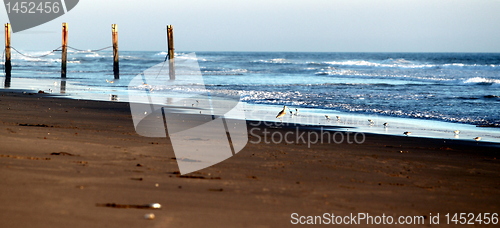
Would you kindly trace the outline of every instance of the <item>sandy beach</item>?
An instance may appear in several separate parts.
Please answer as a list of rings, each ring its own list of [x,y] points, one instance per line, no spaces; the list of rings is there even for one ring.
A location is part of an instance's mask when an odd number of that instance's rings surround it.
[[[249,135],[249,142],[243,150],[225,161],[205,169],[185,175],[180,174],[169,138],[149,138],[135,134],[128,103],[78,100],[50,97],[44,94],[2,91],[0,98],[0,227],[245,227],[287,227],[304,220],[297,220],[292,216],[322,216],[326,213],[341,216],[363,213],[373,216],[393,216],[396,223],[399,216],[422,216],[424,224],[415,225],[409,224],[403,227],[430,226],[432,218],[439,213],[439,225],[447,225],[446,214],[472,213],[476,216],[485,213],[500,213],[500,148],[498,144],[471,141],[449,140],[367,134],[363,143],[316,143],[309,146],[301,142],[255,143],[262,136],[262,129]],[[312,132],[303,126],[271,127],[249,121],[248,129],[259,128],[272,132]],[[161,203],[161,209],[139,208],[150,203]],[[155,219],[143,218],[153,212]],[[366,221],[359,226],[367,226]]]

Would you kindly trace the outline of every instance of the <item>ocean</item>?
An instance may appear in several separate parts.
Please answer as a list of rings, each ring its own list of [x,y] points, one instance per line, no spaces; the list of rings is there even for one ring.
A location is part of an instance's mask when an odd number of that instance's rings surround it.
[[[354,127],[366,132],[398,135],[410,129],[416,136],[469,140],[480,135],[484,141],[500,142],[500,53],[318,53],[296,52],[195,52],[206,88],[218,93],[227,94],[239,93],[247,109],[252,109],[249,119],[277,121],[275,116],[285,104],[294,113],[296,108],[300,114],[287,116],[282,121],[336,126]],[[112,51],[106,50],[97,52],[81,51],[72,51],[68,53],[67,79],[61,80],[60,75],[60,52],[55,52],[43,57],[29,57],[23,55],[36,56],[47,54],[41,51],[21,51],[24,55],[14,52],[12,59],[12,76],[10,80],[0,74],[4,89],[15,89],[39,91],[79,99],[112,100],[118,102],[127,102],[127,92],[131,79],[149,68],[164,61],[167,53],[160,51],[120,51],[120,80],[113,79],[113,68]],[[176,59],[193,52],[178,52]],[[461,130],[460,137],[451,133],[455,130]],[[386,122],[390,123],[388,128],[379,127]],[[368,118],[375,120],[375,125],[368,122]],[[160,89],[152,92],[161,94]],[[337,121],[335,116],[344,117]]]

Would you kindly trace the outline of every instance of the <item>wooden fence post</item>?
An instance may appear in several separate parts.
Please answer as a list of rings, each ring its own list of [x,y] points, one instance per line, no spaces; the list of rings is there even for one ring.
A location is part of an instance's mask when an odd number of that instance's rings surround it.
[[[60,93],[63,94],[66,92],[66,80],[61,80],[60,89]]]
[[[61,78],[66,78],[66,74],[67,56],[67,49],[68,31],[68,27],[67,23],[63,23],[62,26],[62,48],[61,67]]]
[[[175,62],[174,58],[175,56],[174,52],[175,48],[174,50],[173,26],[171,25],[167,25],[167,32],[168,46],[168,50],[169,70],[169,74],[170,80],[175,80]]]
[[[119,63],[118,44],[118,28],[117,24],[112,24],[112,34],[113,52],[113,61],[114,61],[113,65],[114,79],[119,79]]]
[[[9,78],[11,77],[11,71],[12,67],[11,62],[11,49],[10,45],[11,41],[11,27],[9,23],[8,23],[6,24],[5,25],[5,66],[4,64],[5,68],[6,77]]]

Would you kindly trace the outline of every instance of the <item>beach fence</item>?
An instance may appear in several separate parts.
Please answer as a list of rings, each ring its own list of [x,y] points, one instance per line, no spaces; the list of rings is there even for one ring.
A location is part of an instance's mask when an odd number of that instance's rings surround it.
[[[85,50],[74,48],[68,45],[68,23],[62,23],[62,45],[46,54],[38,56],[33,56],[24,54],[15,48],[11,46],[11,27],[9,23],[5,23],[5,51],[4,49],[5,62],[4,69],[6,77],[10,79],[12,68],[11,51],[13,50],[24,57],[31,58],[41,58],[49,55],[55,52],[61,51],[61,78],[66,78],[67,74],[67,54],[68,48],[80,52],[96,52],[112,48],[113,50],[113,73],[115,79],[119,79],[119,63],[118,40],[118,25],[113,23],[111,27],[112,41],[112,46],[110,46],[94,50]],[[167,31],[168,53],[167,58],[169,61],[169,73],[170,79],[175,79],[174,56],[173,27],[172,25],[167,25]]]

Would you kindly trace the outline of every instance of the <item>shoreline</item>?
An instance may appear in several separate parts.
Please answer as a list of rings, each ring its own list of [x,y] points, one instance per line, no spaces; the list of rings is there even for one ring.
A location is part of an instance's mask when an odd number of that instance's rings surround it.
[[[262,120],[248,119],[246,121],[248,126],[258,126],[262,128],[272,128],[276,129],[283,128],[299,128],[305,130],[337,132],[336,131],[342,132],[351,130],[352,133],[361,133],[369,135],[387,136],[399,138],[416,138],[438,140],[464,145],[473,146],[498,147],[500,143],[496,142],[478,141],[474,141],[470,139],[450,138],[442,138],[419,136],[404,136],[396,134],[388,134],[359,131],[362,130],[355,126],[339,125],[325,125],[321,123],[317,124],[309,124],[297,122],[279,122],[275,117],[270,120]],[[122,104],[128,106],[129,102],[121,101],[110,101],[81,99],[59,94],[41,93],[33,90],[17,89],[0,89],[0,96],[21,96],[34,97],[38,99],[42,98],[59,99],[68,100],[71,104],[71,101],[81,102],[112,103]],[[483,128],[475,125],[459,123],[450,123],[455,124],[473,126],[479,128]],[[433,122],[435,121],[439,122],[448,123],[448,122],[433,120],[428,120]],[[388,117],[391,118],[401,118],[399,117]],[[269,115],[274,116],[274,112]],[[264,105],[268,107],[273,105]],[[335,124],[335,121],[330,122]],[[272,111],[277,110],[273,108]],[[363,113],[362,116],[366,116]]]
[[[470,141],[479,136],[484,141],[495,143],[500,143],[500,127],[487,127],[464,123],[459,123],[430,119],[418,119],[407,117],[389,116],[365,113],[353,113],[326,109],[306,108],[299,108],[301,113],[308,115],[292,118],[285,116],[285,122],[316,126],[333,127],[343,126],[356,128],[361,132],[396,136],[401,135],[406,131],[413,132],[412,136],[452,140],[456,139]],[[90,100],[128,103],[128,94],[123,91],[104,92],[103,90],[89,90],[77,85],[68,84],[64,84],[64,93],[51,93],[47,92],[48,87],[53,91],[63,91],[61,86],[60,79],[53,81],[47,80],[38,87],[33,90],[25,89],[27,82],[21,82],[21,88],[13,89],[0,89],[0,92],[31,93],[37,93],[40,89],[45,92],[46,96],[80,100]],[[282,105],[260,104],[251,104],[243,102],[245,111],[246,119],[251,120],[271,122],[277,121],[275,117],[277,110],[281,109]],[[369,125],[366,119],[373,119],[376,125]],[[334,120],[336,115],[340,115],[343,120],[339,122]],[[383,122],[389,122],[389,128],[381,127]],[[461,135],[454,135],[454,130],[461,130]],[[333,120],[326,120],[324,116],[326,114],[330,116]],[[16,79],[37,82],[41,80],[23,79]],[[70,91],[72,87],[78,88],[74,92]]]
[[[53,98],[44,94],[26,94],[0,91],[0,184],[0,227],[101,227],[199,227],[242,226],[279,227],[290,226],[293,212],[299,215],[321,215],[325,213],[346,216],[352,213],[367,213],[371,215],[412,216],[424,216],[424,224],[430,224],[430,215],[441,214],[441,224],[445,224],[444,213],[498,213],[500,202],[500,164],[497,144],[459,140],[454,141],[414,137],[367,134],[364,143],[328,143],[307,145],[301,142],[249,143],[240,152],[223,162],[187,175],[180,175],[170,138],[149,138],[136,135],[132,122],[128,103]],[[294,138],[286,132],[292,130],[306,135],[315,129],[302,126],[287,128],[247,122],[249,132],[254,127],[268,130],[277,141],[279,135]],[[115,208],[99,206],[113,203],[120,205],[141,205],[160,202],[162,209]],[[262,131],[247,135],[250,142],[264,136]],[[156,218],[152,220],[143,219],[146,213],[154,213]]]

